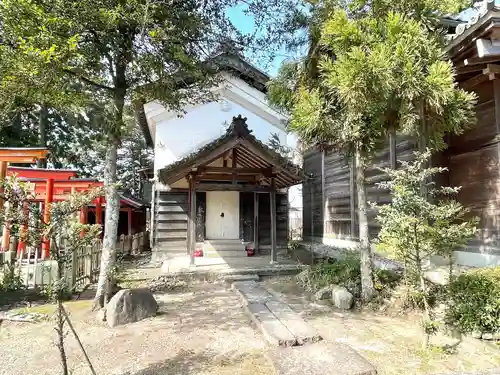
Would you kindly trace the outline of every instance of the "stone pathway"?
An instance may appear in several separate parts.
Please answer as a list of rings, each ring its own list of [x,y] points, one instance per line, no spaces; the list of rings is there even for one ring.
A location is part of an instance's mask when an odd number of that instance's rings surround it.
[[[267,340],[271,345],[288,347],[307,343],[320,341],[322,339],[320,335],[306,324],[304,320],[286,304],[276,298],[257,282],[253,281],[238,281],[233,283],[232,287],[240,296],[242,300],[246,311]]]
[[[275,347],[267,355],[273,364],[277,375],[321,375],[325,374],[338,375],[376,375],[377,371],[374,367],[353,349],[341,343],[325,342],[319,334],[309,325],[287,304],[274,294],[270,293],[262,284],[254,280],[232,282],[232,289],[239,295],[243,302],[246,311],[268,342]]]

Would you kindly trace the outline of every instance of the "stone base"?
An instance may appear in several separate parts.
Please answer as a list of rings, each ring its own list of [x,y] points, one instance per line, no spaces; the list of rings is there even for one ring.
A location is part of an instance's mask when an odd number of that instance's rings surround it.
[[[185,271],[190,271],[191,259],[189,255],[180,256],[172,257],[165,259],[162,263],[161,270],[163,274],[170,274],[177,273]]]
[[[376,368],[355,351],[346,345],[339,343],[333,343],[321,342],[309,345],[289,348],[282,348],[271,351],[268,355],[274,366],[277,375],[322,375],[326,374],[335,375],[377,375]]]

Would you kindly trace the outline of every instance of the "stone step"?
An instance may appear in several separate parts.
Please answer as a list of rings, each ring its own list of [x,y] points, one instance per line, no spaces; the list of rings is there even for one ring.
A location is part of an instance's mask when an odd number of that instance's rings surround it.
[[[259,279],[260,279],[258,274],[236,274],[234,275],[228,275],[224,277],[224,281],[227,282],[231,283],[241,281],[259,281]]]
[[[220,250],[214,251],[216,250],[211,250],[207,251],[204,249],[203,251],[204,257],[208,257],[212,258],[219,257],[225,258],[226,257],[247,257],[247,252],[243,250],[226,250],[222,251]]]
[[[311,345],[289,348],[276,348],[267,353],[267,354],[274,366],[277,375],[321,375],[325,374],[336,375],[377,375],[376,368],[363,357],[354,350],[348,346],[340,343],[324,342],[319,342]]]
[[[188,218],[187,214],[179,212],[180,213],[163,212],[159,212],[161,213],[157,213],[156,218],[157,222],[161,222],[182,221],[186,221],[187,223]]]
[[[322,340],[321,336],[311,327],[287,304],[271,293],[259,283],[255,281],[237,281],[232,283],[232,288],[240,297],[245,307],[245,310],[269,343],[275,346],[282,346],[284,347],[314,343]]]
[[[245,244],[238,240],[208,240],[204,242],[203,247],[204,251],[215,251],[219,252],[226,251],[240,251],[240,250],[244,252],[245,248]]]
[[[182,230],[186,231],[187,229],[188,223],[187,225],[187,220],[158,220],[156,224],[155,230],[161,230],[165,229],[170,230]]]

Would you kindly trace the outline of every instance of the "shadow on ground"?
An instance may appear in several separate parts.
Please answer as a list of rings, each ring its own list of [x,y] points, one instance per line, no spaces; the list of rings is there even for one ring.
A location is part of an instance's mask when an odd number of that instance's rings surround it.
[[[256,352],[244,354],[240,354],[234,353],[218,357],[215,353],[208,351],[201,353],[196,353],[193,351],[182,351],[176,356],[163,361],[154,363],[143,369],[135,372],[126,372],[121,375],[177,375],[206,374],[229,375],[272,375],[275,373],[274,368],[268,358],[263,356],[262,352]]]
[[[173,374],[180,375],[185,375],[192,374],[196,370],[200,370],[207,366],[211,358],[207,353],[197,353],[190,351],[182,351],[175,356],[164,361],[158,362],[151,365],[144,369],[137,372],[126,372],[121,375],[169,375]]]

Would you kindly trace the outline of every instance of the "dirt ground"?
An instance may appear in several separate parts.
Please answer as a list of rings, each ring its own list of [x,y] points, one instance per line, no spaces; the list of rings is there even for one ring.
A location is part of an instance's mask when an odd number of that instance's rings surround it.
[[[90,301],[76,301],[66,303],[76,329],[99,375],[188,375],[252,375],[274,374],[274,370],[265,355],[266,344],[260,335],[253,329],[243,311],[238,297],[220,284],[198,283],[190,285],[185,291],[154,294],[160,305],[160,314],[151,319],[113,329],[96,320],[95,314],[90,313]],[[36,323],[16,323],[4,321],[0,326],[0,375],[54,375],[60,373],[58,351],[55,345],[55,332],[51,321]],[[91,374],[73,337],[68,334],[67,339],[68,361],[72,375]],[[54,307],[45,305],[30,309],[34,312],[51,313]]]
[[[393,314],[371,312],[344,312],[327,305],[321,305],[311,302],[290,276],[265,280],[264,284],[293,308],[327,340],[341,342],[350,346],[375,365],[379,375],[401,375],[446,374],[465,371],[475,371],[500,367],[500,348],[493,343],[482,341],[467,337],[460,343],[453,354],[447,354],[441,349],[444,344],[450,344],[458,341],[447,337],[435,337],[431,339],[431,349],[422,350],[420,319],[418,315],[404,316]]]

